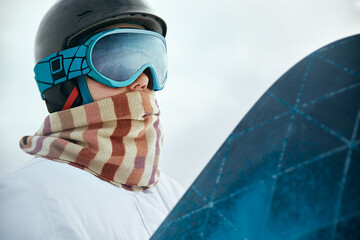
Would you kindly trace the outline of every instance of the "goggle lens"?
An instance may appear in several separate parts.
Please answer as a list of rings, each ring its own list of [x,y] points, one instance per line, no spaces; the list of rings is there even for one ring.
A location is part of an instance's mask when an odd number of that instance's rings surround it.
[[[91,53],[91,59],[94,69],[103,76],[114,81],[121,82],[127,81],[130,78],[140,69],[146,64],[152,64],[154,68],[152,71],[156,71],[157,77],[160,85],[162,85],[166,79],[167,61],[166,47],[160,38],[145,34],[121,33],[117,34],[112,34],[103,37],[95,43]]]

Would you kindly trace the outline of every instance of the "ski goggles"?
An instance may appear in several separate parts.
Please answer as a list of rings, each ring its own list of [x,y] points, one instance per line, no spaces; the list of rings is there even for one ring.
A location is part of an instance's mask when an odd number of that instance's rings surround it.
[[[146,69],[150,69],[152,81],[152,90],[157,91],[163,89],[167,78],[167,52],[166,41],[164,37],[156,32],[139,29],[109,29],[96,34],[87,40],[85,44],[58,52],[50,55],[39,62],[34,68],[35,76],[41,96],[44,100],[43,92],[49,88],[60,83],[79,76],[86,75],[103,84],[112,88],[125,87],[133,83]]]

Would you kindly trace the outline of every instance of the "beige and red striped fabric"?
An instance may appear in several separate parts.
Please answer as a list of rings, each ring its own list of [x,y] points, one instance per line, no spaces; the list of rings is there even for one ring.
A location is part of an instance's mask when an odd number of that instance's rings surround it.
[[[41,156],[53,160],[67,163],[87,171],[103,179],[128,190],[141,191],[153,186],[158,182],[159,176],[158,164],[162,141],[161,127],[159,123],[159,108],[154,95],[141,92],[131,92],[121,94],[78,107],[54,113],[47,116],[41,128],[32,136],[26,136],[21,139],[20,144],[21,149],[30,155]]]

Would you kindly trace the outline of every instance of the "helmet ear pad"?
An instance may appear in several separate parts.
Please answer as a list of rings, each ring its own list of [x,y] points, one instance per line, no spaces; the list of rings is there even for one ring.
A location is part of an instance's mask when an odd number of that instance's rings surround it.
[[[65,110],[74,107],[79,106],[83,104],[83,98],[79,90],[80,89],[78,83],[76,79],[72,79],[65,81],[54,86],[50,88],[43,92],[44,97],[49,113]]]
[[[48,110],[51,113],[64,110],[86,104],[93,102],[93,99],[88,88],[86,81],[85,76],[81,76],[76,78],[68,80],[56,85],[53,87],[48,89],[43,93]]]

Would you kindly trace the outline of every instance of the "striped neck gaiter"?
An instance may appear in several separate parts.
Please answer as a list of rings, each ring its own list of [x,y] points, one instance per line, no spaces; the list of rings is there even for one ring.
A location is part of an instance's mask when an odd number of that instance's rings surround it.
[[[159,123],[159,116],[160,112],[154,95],[141,92],[130,92],[121,94],[84,105],[48,115],[40,129],[32,136],[26,136],[21,139],[20,144],[21,149],[30,155],[41,156],[55,161],[64,162],[90,172],[102,179],[132,191],[142,191],[155,185],[158,181],[160,173],[158,168],[158,164],[162,141],[161,127]]]

